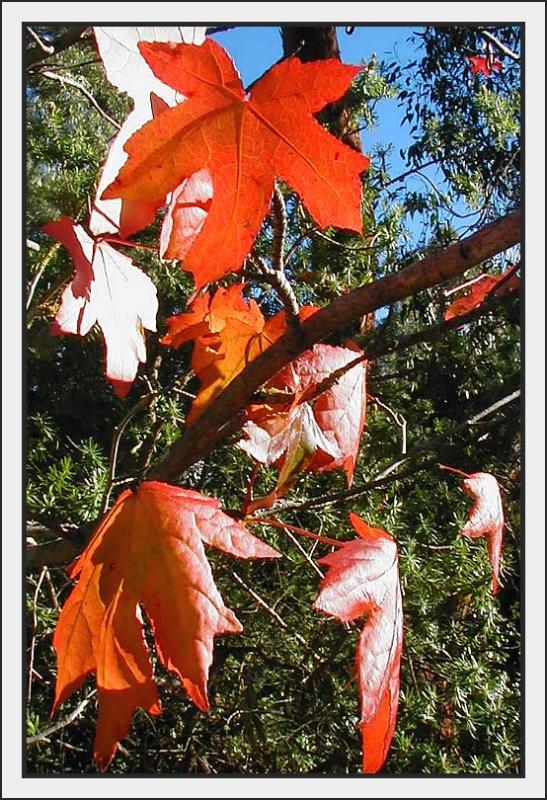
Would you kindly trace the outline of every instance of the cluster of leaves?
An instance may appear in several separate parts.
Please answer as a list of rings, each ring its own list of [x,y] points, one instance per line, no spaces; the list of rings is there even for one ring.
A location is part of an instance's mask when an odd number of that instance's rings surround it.
[[[160,749],[152,744],[154,721],[142,713],[136,716],[133,739],[127,741],[113,769],[124,771],[172,770],[229,772],[246,771],[355,771],[355,743],[351,720],[355,714],[353,692],[340,692],[344,683],[332,668],[338,663],[344,673],[350,661],[353,645],[346,633],[315,619],[308,609],[317,591],[317,577],[309,565],[310,554],[299,550],[289,556],[289,568],[265,564],[263,575],[238,565],[238,572],[259,596],[271,597],[273,584],[280,597],[269,601],[289,630],[298,630],[300,639],[289,643],[284,630],[272,633],[249,604],[249,593],[235,586],[228,567],[213,560],[220,591],[226,591],[244,622],[247,635],[243,646],[217,645],[212,674],[217,711],[213,710],[206,726],[167,683],[168,710],[164,712],[175,743]],[[516,696],[518,664],[510,652],[515,647],[517,618],[497,611],[484,588],[488,581],[483,565],[457,544],[449,555],[432,551],[427,567],[419,548],[435,547],[440,530],[461,529],[463,522],[431,508],[430,494],[439,498],[438,478],[427,495],[420,486],[399,484],[354,502],[354,508],[374,524],[389,529],[398,540],[405,567],[403,586],[411,620],[402,697],[404,701],[388,771],[444,772],[457,771],[513,771],[516,767]],[[416,378],[398,380],[382,397],[400,408],[414,408],[408,421],[417,437],[427,432],[442,433],[443,420],[459,419],[458,401],[442,405],[429,391],[443,387],[436,375],[423,382],[424,366],[450,369],[454,351],[464,367],[473,348],[456,333],[444,352],[423,350],[417,356]],[[243,499],[250,469],[230,448],[222,448],[214,462],[188,473],[188,483],[222,498],[227,509],[234,506],[234,491]],[[456,560],[459,566],[466,598],[474,627],[485,640],[480,663],[468,641],[471,625],[431,627],[443,615],[442,600],[427,595]],[[375,411],[365,437],[366,473],[372,475],[397,455],[398,441],[393,429]],[[160,319],[183,310],[178,305],[185,280],[150,257],[150,274],[162,276],[166,290]],[[340,513],[297,511],[293,524],[339,536]],[[177,418],[183,418],[188,404],[179,405],[174,395],[153,410],[163,421],[157,435],[167,441],[176,434]],[[175,354],[162,348],[162,379],[175,388],[187,368],[186,349]],[[303,478],[295,489],[295,500],[340,487],[336,473],[327,480],[320,474]],[[383,214],[376,231],[393,249],[393,265],[401,246],[401,219]],[[403,308],[389,322],[394,331],[409,330],[432,306]],[[150,437],[154,423],[151,417],[130,427],[128,440],[137,456]],[[264,497],[279,491],[279,481],[274,469],[263,471],[254,488]],[[61,747],[62,771],[84,770],[78,749],[73,752]],[[363,282],[360,263],[346,254],[345,285]],[[34,745],[42,769],[55,768],[56,758],[46,744]],[[496,683],[492,665],[499,656],[495,643],[505,623],[501,680]],[[409,371],[408,360],[387,359],[377,377],[402,369]],[[466,642],[459,662],[453,665],[442,652]],[[504,564],[504,582],[516,571],[515,549]],[[476,337],[484,347],[494,321],[487,321]],[[498,722],[493,731],[487,699],[495,697]],[[300,270],[311,252],[314,262],[319,252],[316,241],[297,263]],[[467,441],[453,448],[451,463],[460,463]],[[496,455],[479,463],[499,474],[500,466]],[[379,439],[386,442],[381,455],[371,452],[371,443]],[[487,691],[479,690],[472,669],[485,678]],[[79,746],[89,747],[91,730],[84,728]],[[268,250],[268,225],[256,247]],[[291,736],[279,736],[280,720],[294,732]],[[121,414],[109,403],[109,418],[117,422]],[[475,402],[478,398],[478,380],[469,379]],[[279,549],[284,541],[269,533],[269,541]],[[458,507],[455,493],[443,509]],[[31,735],[40,727],[38,718],[31,718]],[[505,440],[511,443],[515,426],[509,425]],[[328,299],[328,291],[313,289],[320,299]],[[477,456],[470,451],[468,468],[473,469]],[[140,241],[153,241],[154,226]],[[92,394],[105,393],[96,379]],[[415,532],[416,519],[424,519],[422,531]],[[310,696],[318,701],[310,718]],[[507,518],[515,520],[515,507],[510,505]],[[288,204],[292,225],[299,219]],[[459,387],[458,374],[453,374],[450,385]],[[499,374],[498,386],[505,385],[506,375]],[[419,619],[432,630],[420,631]],[[279,652],[286,654],[286,663],[280,665]],[[504,367],[511,374],[514,357]],[[305,288],[308,303],[316,298]],[[516,597],[505,607],[515,610]],[[495,398],[496,381],[489,389]],[[102,439],[107,453],[108,435]],[[505,659],[513,658],[510,670]]]

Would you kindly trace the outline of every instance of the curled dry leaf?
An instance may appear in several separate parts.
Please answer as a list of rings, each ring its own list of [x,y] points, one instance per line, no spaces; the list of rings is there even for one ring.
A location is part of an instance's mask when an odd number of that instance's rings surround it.
[[[49,223],[42,230],[62,243],[72,256],[75,268],[74,278],[63,292],[61,304],[50,332],[85,336],[94,324],[98,324],[103,334],[106,347],[106,377],[112,384],[116,393],[122,398],[127,394],[135,377],[138,365],[146,360],[144,329],[156,331],[157,296],[154,284],[128,257],[113,248],[105,242],[95,241],[82,226],[63,216],[59,221]]]
[[[492,593],[496,593],[499,587],[499,572],[502,546],[503,542],[504,516],[500,490],[498,482],[494,476],[488,473],[479,472],[472,474],[465,478],[462,485],[464,490],[474,501],[467,522],[459,533],[468,538],[476,538],[488,535],[488,550],[489,558],[492,569]]]
[[[134,710],[140,706],[152,714],[160,714],[161,707],[153,676],[139,604],[143,606],[152,627],[158,657],[166,668],[178,676],[192,701],[203,711],[208,711],[207,680],[212,658],[214,637],[220,634],[239,633],[243,629],[232,611],[226,607],[216,587],[204,549],[205,544],[237,558],[278,558],[279,553],[254,536],[243,526],[221,511],[218,501],[195,492],[156,482],[143,482],[136,492],[124,491],[99,525],[90,543],[69,574],[79,580],[62,609],[53,640],[58,666],[54,711],[81,685],[88,674],[96,674],[99,714],[93,755],[101,769],[105,770],[115,753],[118,743],[127,733]]]
[[[352,512],[350,522],[360,538],[343,544],[338,550],[320,559],[319,563],[328,566],[329,570],[321,583],[321,590],[313,606],[317,610],[335,617],[343,623],[364,616],[365,620],[357,647],[356,660],[361,709],[360,726],[362,737],[362,768],[364,773],[375,773],[381,769],[386,759],[395,727],[398,706],[400,665],[403,635],[402,600],[399,582],[397,545],[390,535],[379,529],[372,528]]]
[[[268,403],[251,406],[247,411],[247,420],[243,429],[245,435],[239,446],[259,462],[277,466],[280,471],[277,493],[301,470],[320,472],[342,468],[346,471],[348,486],[351,485],[366,413],[366,363],[362,361],[349,369],[344,369],[364,353],[356,346],[344,347],[317,344],[301,356],[288,364],[266,385],[265,394],[270,393],[271,399]]]
[[[133,101],[133,108],[116,137],[112,141],[101,175],[89,222],[89,228],[93,234],[114,233],[126,237],[142,229],[154,219],[157,206],[139,197],[128,200],[113,199],[105,200],[101,198],[104,189],[112,182],[127,159],[124,146],[130,137],[163,108],[172,107],[182,100],[183,96],[157,78],[139,52],[138,45],[140,41],[183,42],[199,44],[205,37],[205,28],[179,27],[125,27],[95,27],[94,32],[98,51],[103,63],[108,80],[119,90],[128,94]]]
[[[157,78],[189,98],[184,103],[164,111],[145,125],[124,144],[128,159],[115,180],[102,192],[102,199],[139,200],[159,208],[167,195],[193,174],[205,169],[212,179],[212,199],[201,231],[184,257],[183,267],[194,274],[197,289],[231,271],[240,269],[267,212],[276,176],[292,186],[320,227],[334,225],[359,232],[362,228],[360,205],[361,191],[360,176],[370,161],[326,132],[312,115],[342,96],[361,68],[342,64],[335,59],[303,64],[295,57],[278,63],[253,86],[248,98],[230,56],[214,40],[206,40],[201,46],[167,43],[140,43],[138,48]],[[174,241],[170,257],[178,257]]]
[[[516,273],[507,278],[508,270],[498,276],[492,276],[484,275],[470,287],[470,292],[464,296],[457,299],[446,309],[444,317],[446,321],[462,316],[466,315],[478,308],[486,299],[493,295],[497,297],[502,297],[519,289],[520,287],[520,278]]]

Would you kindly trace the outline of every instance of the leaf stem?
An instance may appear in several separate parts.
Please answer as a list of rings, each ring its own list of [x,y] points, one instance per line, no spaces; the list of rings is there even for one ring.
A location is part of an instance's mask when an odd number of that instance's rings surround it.
[[[274,527],[282,530],[286,529],[301,536],[318,541],[333,547],[338,548],[342,547],[344,543],[329,537],[321,536],[305,529],[269,518],[255,517],[249,517],[246,521],[250,523],[257,523]]]
[[[453,473],[462,477],[466,479],[470,477],[470,475],[457,468],[456,468],[438,463],[437,467],[441,470]]]

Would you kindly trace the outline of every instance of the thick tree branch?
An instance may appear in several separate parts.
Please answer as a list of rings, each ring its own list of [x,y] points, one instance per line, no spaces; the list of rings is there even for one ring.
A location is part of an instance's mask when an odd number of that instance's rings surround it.
[[[516,211],[492,223],[466,239],[447,248],[431,254],[394,274],[338,298],[297,327],[289,329],[285,336],[255,360],[227,386],[196,422],[188,428],[150,472],[148,477],[160,480],[174,480],[186,469],[206,454],[234,428],[231,423],[250,403],[255,392],[282,367],[316,343],[360,319],[366,314],[460,275],[468,269],[520,242],[520,211]]]
[[[365,349],[369,360],[374,360],[412,347],[421,344],[437,341],[452,331],[463,327],[485,315],[501,305],[507,300],[507,295],[500,299],[496,294],[502,282],[495,287],[492,296],[486,298],[478,307],[465,314],[459,315],[443,322],[426,327],[413,333],[399,338],[388,343],[378,340],[374,337],[355,337],[356,341]],[[386,379],[387,376],[372,376],[376,379]],[[381,334],[381,329],[377,332]],[[367,342],[367,338],[372,340]],[[400,373],[397,377],[401,377]]]
[[[42,40],[34,46],[28,49],[26,55],[26,60],[27,68],[43,61],[67,49],[81,40],[82,36],[89,26],[85,25],[83,26],[75,26],[71,27],[54,42],[50,45],[46,44]],[[37,35],[29,27],[28,30],[36,41]]]

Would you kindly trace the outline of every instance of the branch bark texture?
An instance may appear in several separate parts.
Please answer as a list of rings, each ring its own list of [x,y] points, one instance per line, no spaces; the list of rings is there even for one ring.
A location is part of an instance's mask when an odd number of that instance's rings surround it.
[[[460,275],[468,269],[520,242],[520,211],[515,211],[485,227],[471,236],[442,250],[433,253],[394,274],[341,296],[315,314],[298,327],[289,329],[285,336],[255,360],[234,379],[194,423],[188,428],[150,472],[148,478],[167,481],[177,479],[185,469],[201,459],[219,442],[234,430],[233,420],[241,415],[257,390],[286,364],[320,341],[360,319],[366,314]]]

